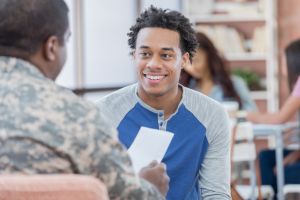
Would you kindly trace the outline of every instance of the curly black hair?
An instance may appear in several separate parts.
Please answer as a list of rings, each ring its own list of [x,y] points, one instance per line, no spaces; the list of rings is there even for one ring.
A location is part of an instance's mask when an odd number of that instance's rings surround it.
[[[179,33],[180,37],[180,47],[182,52],[184,53],[188,52],[190,56],[190,60],[191,60],[196,49],[197,45],[197,41],[195,36],[195,32],[192,27],[192,25],[189,21],[189,19],[184,16],[180,13],[176,11],[172,11],[168,9],[157,8],[152,5],[142,13],[136,20],[136,24],[131,27],[130,31],[127,35],[129,36],[128,43],[131,49],[133,50],[136,48],[136,44],[137,36],[140,30],[147,27],[154,27],[163,28],[175,31]]]
[[[294,86],[297,81],[297,80],[300,75],[300,61],[299,57],[300,53],[300,39],[298,39],[294,41],[290,43],[289,43],[285,49],[286,63],[287,63],[288,75],[289,87],[290,91],[292,91]]]

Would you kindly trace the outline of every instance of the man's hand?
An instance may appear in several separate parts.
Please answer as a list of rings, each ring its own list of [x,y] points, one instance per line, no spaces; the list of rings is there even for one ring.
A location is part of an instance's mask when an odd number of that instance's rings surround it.
[[[160,192],[161,192],[165,197],[169,189],[169,181],[170,181],[169,177],[166,172],[166,165],[163,163],[158,163],[157,161],[153,161],[147,166],[141,169],[140,173],[139,171],[139,176],[145,179],[157,187]]]

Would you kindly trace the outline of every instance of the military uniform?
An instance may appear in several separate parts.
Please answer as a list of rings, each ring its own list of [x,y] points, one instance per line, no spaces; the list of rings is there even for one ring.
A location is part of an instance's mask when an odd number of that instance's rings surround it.
[[[38,69],[29,63],[20,59],[8,57],[0,57],[0,171],[1,174],[19,173],[24,174],[39,174],[68,173],[85,174],[92,175],[99,178],[108,188],[110,199],[162,199],[161,195],[154,186],[136,176],[133,171],[131,162],[125,149],[118,143],[116,131],[106,123],[104,118],[94,105],[78,97],[68,90],[58,86],[51,80],[46,78]]]

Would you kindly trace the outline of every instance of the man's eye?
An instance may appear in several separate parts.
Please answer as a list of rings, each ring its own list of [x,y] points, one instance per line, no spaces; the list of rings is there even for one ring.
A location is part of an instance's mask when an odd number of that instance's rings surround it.
[[[169,59],[173,57],[171,54],[162,54],[162,57],[165,59]]]
[[[142,57],[149,57],[150,55],[150,53],[146,52],[142,52],[138,54]]]

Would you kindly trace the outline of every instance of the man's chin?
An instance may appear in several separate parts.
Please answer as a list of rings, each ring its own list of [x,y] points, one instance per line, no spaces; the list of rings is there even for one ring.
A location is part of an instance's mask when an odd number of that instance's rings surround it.
[[[157,90],[145,90],[146,94],[150,96],[156,97],[160,97],[164,95],[165,93],[161,90],[159,90],[155,89]]]

